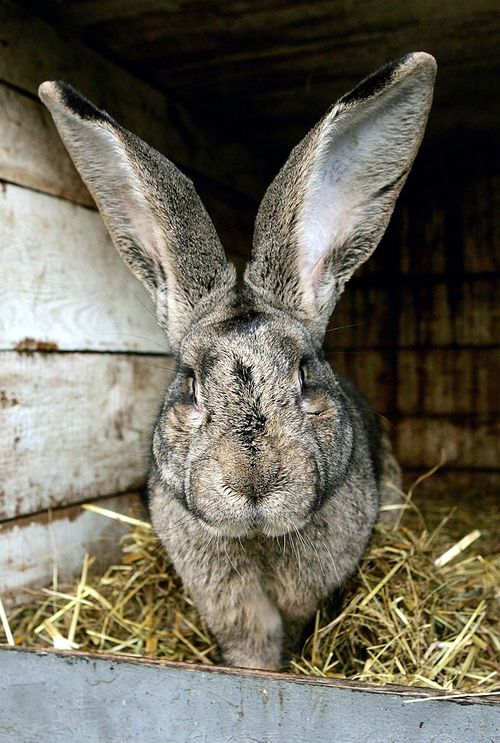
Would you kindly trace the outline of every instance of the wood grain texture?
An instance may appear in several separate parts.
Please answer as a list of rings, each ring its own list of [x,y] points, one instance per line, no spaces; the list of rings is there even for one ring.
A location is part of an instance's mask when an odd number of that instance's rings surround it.
[[[25,593],[26,588],[39,588],[51,585],[55,574],[60,583],[71,580],[81,572],[83,558],[86,551],[96,557],[95,567],[104,569],[120,555],[119,537],[130,529],[119,522],[82,509],[78,505],[54,510],[31,517],[18,519],[0,524],[0,593],[4,602],[11,607],[30,600],[30,596]],[[99,506],[126,514],[139,508],[139,496],[128,494],[96,501]]]
[[[400,199],[398,212],[392,226],[392,236],[398,238],[400,269],[402,274],[423,279],[430,275],[444,276],[449,283],[459,284],[464,278],[498,273],[500,269],[500,228],[497,217],[500,204],[500,152],[498,142],[494,137],[474,138],[451,134],[446,140],[436,145],[425,140]]]
[[[428,469],[438,463],[443,451],[449,467],[465,470],[497,470],[500,462],[500,418],[489,416],[459,416],[433,417],[405,417],[397,422],[395,428],[395,439],[397,455],[402,465],[410,469]]]
[[[18,348],[43,343],[53,349],[67,350],[132,351],[161,353],[167,350],[166,336],[156,323],[152,303],[146,291],[125,266],[113,245],[99,214],[95,211],[26,189],[6,184],[0,192],[0,269],[3,277],[0,286],[0,349]]]
[[[399,322],[399,346],[409,346],[462,345],[477,346],[500,345],[500,305],[498,301],[500,294],[500,275],[490,275],[482,278],[465,276],[460,281],[418,281],[411,285],[403,284],[401,294],[401,310]]]
[[[470,741],[489,743],[499,737],[498,703],[495,697],[471,700],[441,698],[442,692],[413,687],[367,685],[338,679],[323,679],[236,669],[214,668],[147,659],[136,659],[84,653],[28,650],[2,647],[0,651],[2,704],[0,708],[0,723],[5,743],[34,743],[50,739],[51,743],[87,743],[95,741],[110,743],[135,743],[138,739],[154,743],[198,741],[205,743],[246,743],[250,741],[300,743],[314,739],[347,743],[393,743],[401,739],[397,731],[403,730],[407,743]]]
[[[98,354],[54,354],[2,352],[0,356],[1,381],[0,388],[0,519],[10,518],[103,495],[109,495],[134,489],[144,484],[148,465],[152,427],[172,368],[172,360],[166,357]]]
[[[74,166],[55,128],[50,114],[43,104],[20,92],[0,83],[0,179],[28,187],[89,206],[94,206],[94,202]]]
[[[365,409],[372,410],[375,414],[394,412],[393,397],[396,387],[396,379],[393,374],[394,366],[394,358],[392,353],[387,351],[367,350],[352,350],[326,351],[326,358],[334,370],[353,381],[366,398],[367,404]]]
[[[112,62],[105,59],[65,32],[61,33],[29,11],[23,10],[20,5],[9,0],[1,0],[0,7],[2,19],[0,57],[0,79],[35,96],[39,85],[43,80],[62,79],[71,83],[98,106],[105,109],[124,126],[134,132],[169,158],[196,173],[200,173],[235,189],[241,193],[255,193],[255,173],[257,168],[254,158],[249,158],[236,139],[220,138],[212,130],[201,133],[199,127],[182,104],[166,99],[165,95]]]
[[[230,134],[238,128],[245,139],[271,150],[294,143],[335,99],[372,70],[412,49],[422,49],[437,55],[440,67],[432,124],[441,129],[466,125],[471,129],[494,127],[499,116],[497,89],[495,77],[500,67],[498,10],[494,0],[478,0],[465,6],[446,0],[431,5],[421,0],[396,6],[383,0],[365,2],[332,0],[286,3],[278,0],[217,0],[208,2],[160,3],[154,0],[139,3],[92,0],[68,3],[63,0],[51,0],[42,6],[34,0],[23,0],[24,4],[45,14],[61,28],[76,31],[88,44],[145,73],[162,87],[217,121],[217,126]]]
[[[395,319],[391,308],[392,288],[381,282],[378,277],[372,277],[369,283],[354,279],[347,285],[346,289],[334,311],[325,338],[325,346],[328,350],[345,349],[389,348],[395,346]]]
[[[500,377],[500,349],[436,349],[399,351],[398,358],[397,386],[398,390],[398,411],[403,414],[434,414],[449,415],[474,413],[481,414],[491,414],[500,413],[499,381]]]

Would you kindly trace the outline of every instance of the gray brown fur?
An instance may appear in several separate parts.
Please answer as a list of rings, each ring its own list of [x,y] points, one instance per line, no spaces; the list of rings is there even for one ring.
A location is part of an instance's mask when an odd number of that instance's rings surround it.
[[[382,69],[337,103],[294,151],[264,197],[256,222],[253,257],[240,285],[191,183],[173,165],[63,83],[45,83],[39,90],[125,261],[155,297],[158,317],[177,356],[177,367],[155,427],[149,488],[152,521],[187,589],[216,636],[226,663],[276,670],[321,601],[340,588],[355,569],[370,538],[381,505],[399,497],[400,471],[386,433],[352,384],[333,372],[320,350],[328,319],[348,277],[375,250],[419,146],[432,97],[435,63],[429,55],[416,52]]]

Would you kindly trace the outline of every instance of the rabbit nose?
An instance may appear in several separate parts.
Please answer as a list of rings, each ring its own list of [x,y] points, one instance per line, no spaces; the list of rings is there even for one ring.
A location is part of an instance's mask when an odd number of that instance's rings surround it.
[[[260,472],[248,471],[236,478],[230,480],[226,480],[226,487],[232,494],[238,494],[254,503],[268,496],[276,484],[278,478],[279,472],[277,467],[272,467],[270,471]]]

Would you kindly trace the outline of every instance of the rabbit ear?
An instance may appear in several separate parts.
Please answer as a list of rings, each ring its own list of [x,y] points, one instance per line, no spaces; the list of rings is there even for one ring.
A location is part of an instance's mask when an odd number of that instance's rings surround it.
[[[309,328],[318,342],[322,340],[331,312],[347,281],[358,266],[368,258],[380,240],[391,216],[396,199],[405,181],[421,141],[431,103],[436,67],[435,59],[426,53],[412,53],[380,69],[339,100],[296,148],[265,194],[256,221],[252,259],[244,278],[254,291],[268,302],[288,310]]]
[[[70,86],[61,82],[45,82],[40,86],[39,96],[51,112],[59,132],[84,181],[95,200],[115,244],[130,269],[144,283],[156,302],[158,321],[168,332],[173,348],[177,347],[188,328],[207,308],[228,292],[235,282],[235,269],[227,261],[214,227],[191,182],[168,160],[131,133],[121,127],[106,114],[95,107]]]

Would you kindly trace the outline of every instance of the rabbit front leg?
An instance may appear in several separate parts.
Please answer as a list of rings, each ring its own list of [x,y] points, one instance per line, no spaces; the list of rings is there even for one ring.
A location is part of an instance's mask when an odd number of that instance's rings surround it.
[[[279,670],[282,655],[283,633],[283,625],[280,613],[262,588],[256,571],[247,571],[244,566],[237,566],[233,558],[234,568],[225,555],[214,554],[208,561],[205,555],[203,560],[198,563],[196,570],[181,571],[181,576],[186,587],[216,638],[226,663],[233,666],[274,670]]]
[[[210,595],[210,590],[204,601],[200,598],[199,605],[203,605],[202,611],[218,642],[225,662],[233,666],[274,670],[278,670],[281,663],[283,630],[281,617],[277,608],[273,605],[260,586],[254,580],[248,585],[233,579],[227,593],[223,590],[216,595]]]
[[[278,670],[281,661],[283,637],[283,624],[279,611],[262,586],[258,561],[249,544],[243,551],[239,541],[223,538],[209,537],[194,519],[188,517],[179,504],[157,496],[152,498],[151,507],[153,518],[158,534],[183,582],[184,586],[215,636],[225,661],[228,665],[273,670]]]

